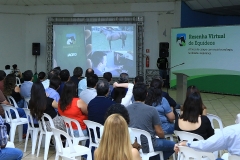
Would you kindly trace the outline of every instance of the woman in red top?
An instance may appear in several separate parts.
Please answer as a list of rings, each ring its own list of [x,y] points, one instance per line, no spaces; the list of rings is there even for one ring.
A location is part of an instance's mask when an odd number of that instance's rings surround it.
[[[58,105],[58,111],[61,116],[64,116],[73,119],[77,120],[80,124],[84,135],[87,136],[87,128],[83,120],[87,120],[88,119],[87,114],[88,116],[87,105],[84,101],[77,97],[76,96],[76,87],[74,82],[70,81],[69,81],[67,82],[66,82],[63,88]],[[77,126],[73,123],[72,126],[74,130],[74,135],[75,137],[79,137]]]

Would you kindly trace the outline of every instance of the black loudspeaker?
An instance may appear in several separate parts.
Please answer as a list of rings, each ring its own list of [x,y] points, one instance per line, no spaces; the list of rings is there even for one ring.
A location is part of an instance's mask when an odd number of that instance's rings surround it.
[[[32,43],[32,55],[40,55],[40,43]]]
[[[169,43],[167,42],[163,42],[159,43],[159,57],[169,57]]]

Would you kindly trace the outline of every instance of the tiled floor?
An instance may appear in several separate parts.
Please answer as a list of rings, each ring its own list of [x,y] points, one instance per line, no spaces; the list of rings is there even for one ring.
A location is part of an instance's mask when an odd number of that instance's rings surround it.
[[[236,115],[238,113],[240,113],[240,97],[238,96],[225,95],[215,94],[205,93],[201,93],[202,98],[204,103],[207,108],[207,112],[213,114],[217,115],[222,119],[224,126],[226,126],[234,124]],[[35,155],[31,155],[31,140],[29,139],[27,150],[28,151],[24,153],[24,157],[23,160],[43,160],[44,148],[41,148],[40,152],[39,157],[36,157],[36,152]],[[55,151],[54,147],[50,147],[48,157],[49,160],[54,160],[55,158]],[[23,151],[24,147],[25,141],[21,142],[18,142],[16,138],[15,146]],[[175,98],[176,96],[176,91],[174,90],[169,90],[169,93],[171,97]]]

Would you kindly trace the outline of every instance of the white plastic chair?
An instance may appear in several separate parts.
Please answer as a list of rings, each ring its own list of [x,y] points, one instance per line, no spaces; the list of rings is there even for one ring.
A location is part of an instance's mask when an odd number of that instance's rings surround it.
[[[28,108],[28,106],[30,98],[28,97],[29,98],[24,97],[24,107],[27,108]]]
[[[141,138],[140,140],[141,135],[145,136],[147,138],[149,146],[149,153],[143,153],[141,148],[139,151],[142,158],[142,160],[149,160],[150,157],[154,156],[159,154],[160,155],[160,159],[162,160],[164,159],[163,154],[163,152],[161,151],[154,151],[152,143],[152,141],[150,133],[147,132],[147,131],[134,128],[131,128],[132,131],[134,135],[137,139],[138,143],[142,144],[141,143]]]
[[[78,121],[74,119],[69,118],[64,116],[62,116],[63,119],[65,123],[67,129],[67,133],[70,135],[71,135],[73,141],[73,145],[77,145],[80,143],[78,142],[85,141],[88,139],[89,139],[89,137],[84,135],[82,131],[81,127]],[[80,137],[75,137],[73,132],[72,123],[76,124],[77,128],[78,128],[79,136]],[[69,132],[70,129],[70,134]]]
[[[97,133],[97,129],[98,127],[100,132],[100,128],[102,125],[96,122],[95,122],[88,120],[84,120],[84,122],[86,125],[88,129],[89,133],[89,142],[90,140],[89,146],[90,150],[92,147],[96,147],[97,148],[99,146],[100,140],[97,135],[98,135]],[[92,137],[91,133],[95,134],[94,135],[94,137]]]
[[[62,156],[70,158],[75,158],[83,155],[87,155],[87,160],[92,160],[91,150],[88,148],[84,146],[78,145],[73,145],[72,140],[72,138],[65,132],[61,130],[54,128],[52,128],[52,131],[55,139],[56,145],[56,155],[55,160],[58,160],[60,155],[61,156]],[[61,136],[62,134],[65,138],[66,136],[66,140],[68,143],[69,147],[65,147],[62,144]]]
[[[165,136],[166,140],[168,138],[172,141],[174,141],[173,136],[172,134],[166,134]],[[173,155],[173,160],[176,160],[176,157],[174,152]]]
[[[16,86],[18,86],[18,88],[21,84],[20,78],[16,77]]]
[[[228,158],[228,160],[240,160],[240,156],[234,155],[230,155]]]
[[[27,146],[29,135],[30,134],[31,134],[32,144],[32,156],[35,152],[36,146],[37,143],[38,133],[40,130],[39,128],[34,127],[34,123],[32,115],[30,114],[30,110],[26,108],[24,108],[24,110],[28,120],[28,128],[26,137],[25,144],[24,152],[26,152]]]
[[[55,128],[54,124],[52,119],[48,114],[44,113],[41,119],[41,121],[39,121],[39,125],[40,133],[38,146],[37,155],[38,158],[39,154],[39,153],[42,140],[44,134],[45,138],[45,142],[44,153],[44,160],[48,160],[47,159],[49,148],[50,141],[53,134],[53,132],[52,131],[48,131],[46,126],[45,119],[43,118],[47,118],[49,121],[51,128]]]
[[[177,130],[174,131],[175,135],[179,137],[182,142],[184,140],[189,141],[193,141],[195,139],[200,140],[204,140],[204,138],[202,136],[192,133],[184,131],[175,131]]]
[[[221,118],[215,115],[211,114],[207,114],[207,116],[209,119],[211,123],[212,127],[212,128],[216,130],[216,126],[215,128],[213,121],[216,120],[218,122],[219,126],[219,127],[222,131],[223,127],[223,124]]]
[[[23,129],[23,124],[27,124],[28,122],[27,118],[20,118],[20,117],[16,108],[12,106],[8,105],[6,105],[2,104],[3,110],[4,108],[6,122],[10,124],[11,127],[10,132],[10,142],[13,142],[14,143],[15,134],[17,126],[18,126],[18,129],[19,141],[22,141]],[[13,110],[15,113],[16,117],[14,120],[11,115],[11,110]]]
[[[15,108],[18,108],[18,106],[16,102],[12,96],[7,96],[7,99],[10,104],[14,105]]]
[[[7,148],[15,148],[15,146],[13,142],[8,141],[6,147]]]
[[[178,160],[182,159],[182,156],[184,156],[184,160],[189,160],[190,158],[194,158],[194,160],[202,160],[203,155],[205,157],[206,155],[209,159],[210,160],[215,160],[215,157],[213,153],[209,152],[203,152],[197,151],[191,148],[183,146],[179,146],[179,153],[182,153],[178,155],[181,155],[179,156],[178,156]]]
[[[240,123],[240,114],[237,114],[236,117],[235,123],[237,124]]]

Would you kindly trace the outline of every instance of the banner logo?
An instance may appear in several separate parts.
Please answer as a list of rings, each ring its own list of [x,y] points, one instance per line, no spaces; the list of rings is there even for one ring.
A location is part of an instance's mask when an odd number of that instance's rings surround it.
[[[176,37],[176,43],[180,46],[186,46],[186,34],[184,33],[180,33],[182,34],[177,34]]]

